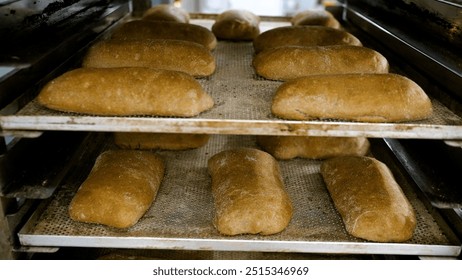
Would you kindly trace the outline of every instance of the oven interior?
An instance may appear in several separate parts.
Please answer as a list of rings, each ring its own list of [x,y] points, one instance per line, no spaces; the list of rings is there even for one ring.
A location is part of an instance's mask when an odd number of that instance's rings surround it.
[[[71,0],[67,1],[5,0],[0,2],[0,53],[0,130],[2,138],[0,161],[0,259],[95,259],[110,256],[135,258],[188,259],[381,259],[460,258],[462,230],[462,194],[459,177],[462,167],[462,112],[461,108],[462,60],[459,51],[462,44],[462,3],[458,1],[421,1],[399,0],[391,1],[347,0],[323,5],[340,20],[344,28],[359,38],[363,44],[380,52],[389,60],[393,72],[405,75],[418,83],[432,99],[436,112],[429,121],[401,124],[369,124],[345,123],[338,126],[331,122],[293,123],[277,120],[264,109],[272,96],[268,93],[280,84],[258,78],[249,66],[253,54],[251,44],[220,42],[214,53],[219,71],[212,78],[200,80],[201,85],[222,104],[219,111],[207,113],[195,119],[131,118],[105,118],[56,113],[40,108],[34,99],[45,83],[70,69],[78,67],[88,47],[105,37],[120,24],[138,16],[156,2],[137,0]],[[417,213],[418,226],[413,240],[400,244],[364,242],[345,233],[339,216],[333,207],[319,174],[320,160],[298,160],[280,162],[290,194],[299,209],[292,227],[283,233],[269,237],[251,236],[223,237],[216,233],[211,223],[211,195],[208,189],[210,181],[204,167],[208,158],[222,149],[237,147],[256,147],[255,138],[257,134],[275,135],[368,136],[372,145],[371,154],[389,166]],[[155,204],[136,227],[127,231],[109,229],[103,226],[83,225],[71,221],[66,212],[69,201],[101,152],[115,147],[111,136],[114,131],[136,131],[153,132],[207,133],[213,136],[209,144],[197,150],[178,152],[158,151],[167,161],[167,174]],[[291,13],[279,16],[262,15],[262,28],[267,29],[286,24]],[[216,14],[191,11],[192,23],[211,27]],[[201,1],[195,1],[194,7],[199,9]]]

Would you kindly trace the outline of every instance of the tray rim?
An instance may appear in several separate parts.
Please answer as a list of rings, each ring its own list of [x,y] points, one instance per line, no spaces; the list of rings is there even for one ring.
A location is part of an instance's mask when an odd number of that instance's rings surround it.
[[[427,124],[423,123],[376,123],[312,120],[314,121],[303,121],[276,119],[265,120],[185,118],[130,117],[106,116],[70,116],[0,116],[0,125],[3,134],[27,134],[33,132],[56,130],[63,131],[140,132],[196,133],[215,134],[264,135],[294,135],[317,136],[360,136],[376,138],[410,138],[458,140],[462,139],[462,126],[458,125]]]
[[[299,241],[246,240],[244,239],[217,239],[183,238],[141,237],[73,236],[31,235],[24,231],[19,232],[19,238],[22,245],[31,246],[64,247],[126,248],[137,249],[160,249],[226,251],[247,251],[274,252],[344,254],[381,254],[404,255],[441,256],[458,256],[461,252],[461,246],[455,245],[431,245],[396,243],[354,242]]]

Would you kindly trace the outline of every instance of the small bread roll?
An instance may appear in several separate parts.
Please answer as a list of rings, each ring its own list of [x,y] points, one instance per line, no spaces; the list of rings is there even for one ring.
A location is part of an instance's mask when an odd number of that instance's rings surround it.
[[[430,100],[423,90],[414,82],[406,77],[395,74],[344,74],[342,75],[321,75],[309,76],[292,80],[284,83],[277,89],[272,101],[272,113],[276,116],[286,119],[304,120],[321,119],[336,119],[365,122],[400,122],[424,119],[432,115],[432,105]]]
[[[314,159],[323,159],[340,156],[355,155],[362,156],[367,154],[370,144],[367,138],[363,137],[325,137],[303,136],[266,136],[261,135],[257,136],[257,144],[277,159],[286,160],[292,159],[296,157]]]
[[[348,32],[332,28],[321,26],[284,26],[268,30],[262,33],[255,39],[253,43],[256,54],[257,53],[265,49],[291,45],[296,46],[316,46],[339,45],[347,45],[362,46],[361,42],[354,36]]]
[[[111,38],[121,40],[140,40],[163,39],[181,40],[194,42],[205,46],[207,49],[212,50],[216,47],[217,41],[215,35],[208,29],[198,25],[175,22],[161,21],[134,20],[125,23],[115,30],[112,34]]]
[[[243,10],[228,10],[218,15],[215,22],[212,27],[212,31],[218,39],[241,41],[252,40],[259,35],[260,31],[259,26],[260,20],[259,16],[256,15],[249,11]]]
[[[365,47],[345,45],[335,45],[331,46],[303,47],[301,46],[286,46],[264,50],[256,55],[253,61],[253,65],[257,74],[267,79],[284,81],[306,76],[324,74],[377,73],[387,73],[389,69],[389,65],[386,58],[376,51]]]
[[[292,25],[296,26],[303,25],[311,25],[324,26],[338,29],[340,28],[340,24],[331,13],[325,10],[306,10],[299,12],[294,15],[291,20]]]
[[[149,149],[174,150],[182,150],[198,148],[204,146],[209,140],[210,136],[205,134],[193,134],[171,133],[140,133],[132,132],[128,133],[122,132],[115,132],[114,135],[115,144],[119,147],[126,149],[140,149],[145,150]]]
[[[280,232],[286,228],[292,217],[292,205],[289,197],[285,190],[278,163],[272,156],[265,152],[256,149],[246,148],[222,151],[208,160],[208,169],[212,179],[212,192],[214,200],[215,210],[214,225],[221,234],[229,235],[246,234],[257,234],[268,235]]]
[[[181,72],[148,68],[81,68],[70,71],[49,82],[41,91],[38,96],[38,102],[48,108],[61,111],[101,115],[114,115],[118,116],[135,115],[172,116],[187,117],[195,116],[200,113],[213,107],[214,103],[212,98],[204,91],[198,81],[191,76]]]
[[[160,21],[169,21],[185,23],[189,23],[190,17],[188,12],[182,8],[167,4],[159,4],[149,9],[143,14],[142,18],[143,20]]]
[[[392,174],[386,165],[375,159],[367,157],[337,157],[324,161],[321,166],[321,173],[335,206],[342,218],[346,229],[351,235],[371,241],[384,242],[402,242],[412,238],[416,223],[414,211]]]
[[[151,152],[135,151],[111,150],[103,153],[97,158],[93,168],[87,178],[82,184],[73,198],[69,207],[69,214],[72,219],[76,221],[101,224],[118,228],[126,228],[134,225],[145,213],[149,208],[155,199],[160,185],[164,175],[164,164],[160,157]]]
[[[84,58],[82,65],[85,67],[108,68],[121,67],[147,67],[185,72],[196,77],[203,77],[208,76],[214,73],[216,66],[215,59],[207,48],[199,44],[187,41],[173,40],[160,40],[125,41],[115,40],[106,40],[98,42],[91,47]]]

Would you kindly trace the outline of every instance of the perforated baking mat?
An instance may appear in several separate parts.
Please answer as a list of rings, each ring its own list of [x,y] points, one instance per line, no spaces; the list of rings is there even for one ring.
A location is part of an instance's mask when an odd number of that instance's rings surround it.
[[[197,149],[182,151],[157,151],[166,162],[166,173],[156,199],[148,211],[137,224],[126,230],[116,229],[102,225],[88,224],[72,221],[68,215],[68,206],[77,189],[86,177],[93,164],[93,160],[81,160],[43,211],[39,209],[19,234],[20,244],[30,246],[64,246],[122,248],[169,249],[225,251],[296,252],[354,254],[389,254],[422,255],[457,256],[460,252],[460,245],[456,242],[440,228],[435,220],[405,181],[398,181],[416,211],[417,225],[413,238],[406,243],[382,243],[368,242],[351,236],[345,231],[343,223],[330,198],[319,171],[321,161],[317,160],[296,159],[279,162],[287,191],[292,201],[294,209],[293,218],[288,226],[283,232],[268,236],[253,235],[223,236],[214,227],[212,223],[214,210],[211,192],[211,180],[207,170],[207,162],[210,157],[222,150],[239,147],[256,147],[255,136],[213,135],[206,146]],[[108,144],[100,150],[110,149],[114,147],[110,140],[105,140]]]
[[[219,41],[217,47],[213,52],[217,65],[216,71],[212,76],[198,80],[206,91],[214,98],[215,105],[212,109],[192,118],[178,118],[139,116],[121,117],[84,115],[80,114],[64,113],[47,109],[41,106],[34,100],[28,104],[17,113],[13,115],[0,116],[0,126],[4,132],[9,131],[13,132],[57,130],[76,131],[124,131],[169,132],[252,135],[262,134],[336,136],[356,136],[402,138],[453,139],[462,139],[462,119],[436,100],[432,100],[434,112],[427,120],[403,123],[382,123],[348,122],[337,120],[292,121],[277,118],[271,114],[271,99],[281,82],[266,80],[256,75],[251,63],[255,52],[251,42],[231,42]],[[274,22],[261,22],[262,31],[289,23],[276,21]],[[204,26],[211,26],[212,20],[201,19],[194,22]]]

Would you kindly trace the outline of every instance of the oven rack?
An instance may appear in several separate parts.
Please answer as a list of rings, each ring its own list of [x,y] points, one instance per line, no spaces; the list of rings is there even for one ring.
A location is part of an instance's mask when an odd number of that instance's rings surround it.
[[[137,116],[118,117],[114,116],[98,116],[59,112],[45,108],[34,99],[16,113],[0,116],[0,126],[2,134],[24,135],[24,137],[34,137],[38,132],[54,130],[67,131],[120,131],[190,133],[254,135],[299,135],[322,136],[360,136],[382,138],[412,138],[456,140],[462,139],[462,118],[434,98],[432,101],[434,112],[430,118],[419,121],[399,123],[383,123],[351,122],[339,120],[325,120],[299,121],[279,119],[271,114],[271,100],[275,91],[283,83],[260,78],[251,66],[254,53],[252,42],[233,42],[219,41],[217,47],[213,52],[217,65],[217,70],[211,77],[198,79],[205,91],[213,97],[215,105],[212,109],[192,118]],[[289,23],[282,19],[270,21],[263,21],[260,29],[265,30]],[[199,19],[192,20],[193,23],[210,27],[214,19]],[[426,92],[431,96],[431,92]]]
[[[222,251],[292,252],[305,253],[352,254],[379,254],[437,256],[458,256],[461,251],[460,243],[450,230],[441,224],[433,211],[429,211],[414,191],[412,182],[395,170],[395,166],[388,165],[395,173],[396,179],[416,211],[417,225],[413,238],[405,243],[380,243],[365,241],[351,236],[345,231],[341,218],[335,209],[319,172],[321,160],[296,159],[279,162],[285,185],[294,206],[294,215],[289,225],[283,232],[268,236],[251,235],[227,236],[220,235],[213,226],[213,202],[210,186],[211,182],[207,169],[207,160],[215,154],[226,149],[241,147],[256,147],[255,136],[233,135],[213,135],[205,146],[197,149],[182,151],[156,151],[166,162],[166,173],[155,201],[143,218],[134,226],[125,230],[111,228],[106,226],[76,222],[70,219],[68,212],[69,203],[80,185],[88,174],[97,155],[104,150],[116,148],[109,133],[97,133],[90,136],[85,144],[105,143],[99,151],[91,153],[86,160],[75,161],[75,166],[64,180],[55,194],[50,200],[45,200],[18,234],[21,246],[121,248],[132,249],[158,249]],[[374,156],[380,156],[373,147]]]

